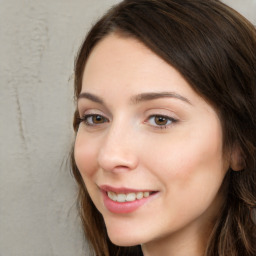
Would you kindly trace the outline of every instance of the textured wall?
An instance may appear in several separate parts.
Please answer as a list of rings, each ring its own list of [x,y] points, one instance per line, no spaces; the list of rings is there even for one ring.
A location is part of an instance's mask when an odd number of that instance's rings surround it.
[[[66,161],[73,136],[71,127],[73,107],[72,92],[72,74],[74,57],[81,40],[93,21],[111,5],[119,0],[43,0],[0,0],[0,116],[0,252],[0,256],[76,256],[85,255],[86,248],[84,244],[80,225],[75,206],[76,186],[67,166]],[[243,12],[250,19],[256,23],[256,1],[244,0],[227,2]]]
[[[83,243],[79,220],[77,216],[75,204],[75,183],[65,162],[70,148],[73,134],[71,129],[73,108],[72,87],[72,77],[74,57],[82,39],[93,21],[111,5],[117,1],[96,0],[43,0],[0,0],[0,43],[0,117],[0,237],[0,256],[45,256],[56,255],[60,256],[83,255]]]

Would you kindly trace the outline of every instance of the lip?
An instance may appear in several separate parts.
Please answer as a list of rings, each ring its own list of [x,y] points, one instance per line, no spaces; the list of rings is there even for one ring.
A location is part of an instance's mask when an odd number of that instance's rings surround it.
[[[153,191],[156,192],[152,194],[145,198],[144,198],[130,202],[122,202],[122,203],[115,201],[113,201],[108,197],[107,192],[110,191],[117,193],[126,193],[124,194],[130,193],[145,192],[143,191],[154,192],[150,190],[140,190],[122,187],[118,188],[113,187],[106,185],[100,186],[100,188],[102,193],[104,206],[110,211],[110,212],[118,214],[123,214],[132,213],[145,204],[149,202],[157,196],[159,192],[157,191]]]
[[[144,192],[148,191],[149,192],[153,192],[152,190],[142,189],[136,189],[124,187],[114,187],[107,185],[104,185],[100,186],[100,188],[101,190],[106,192],[111,191],[117,193],[133,193]]]

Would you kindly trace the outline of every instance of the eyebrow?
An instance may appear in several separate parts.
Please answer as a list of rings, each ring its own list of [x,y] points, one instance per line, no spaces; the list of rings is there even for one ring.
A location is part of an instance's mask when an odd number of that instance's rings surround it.
[[[103,99],[93,94],[84,92],[82,93],[80,93],[78,97],[78,100],[83,98],[88,99],[94,102],[104,105],[104,103]]]
[[[161,98],[173,98],[181,100],[191,105],[192,105],[190,101],[185,97],[173,92],[152,92],[148,93],[142,93],[138,95],[132,97],[131,101],[136,104],[144,101],[148,101]]]
[[[141,102],[153,100],[161,98],[173,98],[178,99],[182,101],[191,105],[193,104],[185,97],[173,92],[150,92],[148,93],[142,93],[131,97],[131,103],[136,104],[137,104]],[[90,93],[84,92],[79,94],[78,99],[85,98],[97,103],[104,105],[105,105],[104,100],[100,97]]]

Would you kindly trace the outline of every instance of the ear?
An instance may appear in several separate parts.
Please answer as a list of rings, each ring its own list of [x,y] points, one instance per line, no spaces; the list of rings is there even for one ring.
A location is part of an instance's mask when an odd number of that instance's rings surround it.
[[[234,171],[240,171],[244,169],[245,167],[245,162],[244,157],[242,151],[240,147],[236,142],[232,149],[231,153],[230,162],[230,168]]]

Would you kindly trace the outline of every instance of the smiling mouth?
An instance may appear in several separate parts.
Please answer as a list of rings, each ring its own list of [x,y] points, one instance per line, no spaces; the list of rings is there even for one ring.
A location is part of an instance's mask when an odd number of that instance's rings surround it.
[[[146,198],[155,193],[155,192],[150,191],[131,193],[116,193],[112,191],[107,191],[107,196],[113,201],[121,203],[128,202],[132,202],[138,200],[142,200],[140,199]]]

